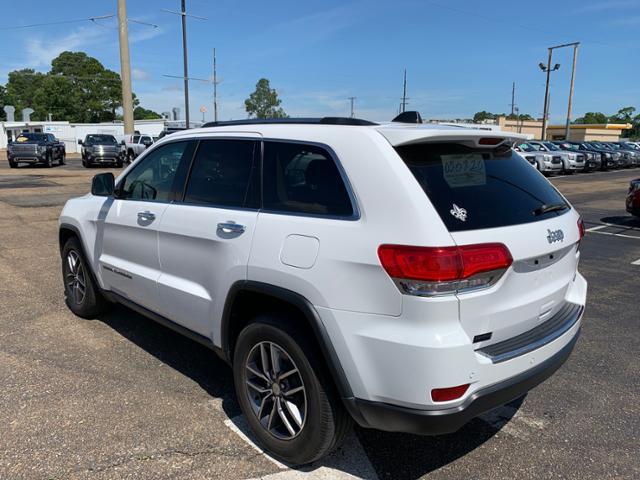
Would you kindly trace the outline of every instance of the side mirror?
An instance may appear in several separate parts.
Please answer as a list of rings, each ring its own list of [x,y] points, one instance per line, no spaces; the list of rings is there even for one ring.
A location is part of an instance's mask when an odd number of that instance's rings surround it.
[[[110,172],[95,175],[92,180],[92,186],[91,191],[92,195],[97,196],[110,196],[114,194],[115,186],[115,180],[114,175]]]
[[[83,140],[79,139],[78,139],[77,143],[80,145],[83,145]]]

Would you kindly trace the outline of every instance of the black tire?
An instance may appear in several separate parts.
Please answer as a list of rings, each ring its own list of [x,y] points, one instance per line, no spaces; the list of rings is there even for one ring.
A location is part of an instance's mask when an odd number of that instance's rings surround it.
[[[52,156],[51,152],[48,152],[45,157],[45,159],[44,166],[47,168],[51,168],[52,166]]]
[[[66,154],[67,153],[63,152],[60,157],[59,160],[59,164],[60,166],[65,165],[66,161],[65,163],[66,158]]]
[[[123,168],[123,161],[119,160],[116,163],[117,168]]]
[[[239,403],[250,427],[264,449],[280,460],[293,465],[302,465],[310,463],[328,454],[342,442],[352,427],[352,419],[343,406],[324,364],[320,351],[307,332],[295,327],[296,323],[284,315],[265,315],[258,317],[241,331],[237,339],[233,362],[234,382]],[[287,434],[284,422],[274,414],[274,427],[270,431],[260,422],[252,404],[254,402],[260,403],[260,395],[246,385],[248,375],[253,375],[246,367],[246,362],[263,341],[280,348],[289,357],[299,374],[290,375],[294,382],[298,378],[304,388],[302,392],[305,408],[305,414],[301,426],[292,423],[291,409],[287,408],[290,425],[300,429],[293,438],[280,438],[272,432],[280,423],[280,428]],[[279,391],[272,390],[271,398],[280,397],[284,411],[284,399],[288,398],[294,401],[292,397],[283,394],[289,386],[286,379],[276,387]],[[275,402],[266,400],[265,410],[275,411]],[[268,422],[269,415],[262,415],[263,421]],[[280,362],[287,362],[280,356]]]
[[[9,167],[12,168],[17,168],[18,163],[12,160],[8,160],[9,164]]]
[[[86,260],[79,241],[76,237],[71,237],[65,244],[62,251],[62,271],[65,294],[65,302],[70,310],[75,314],[83,318],[94,318],[98,315],[106,311],[109,305],[102,295],[89,267]],[[79,285],[84,281],[84,292],[82,295],[79,289],[74,287]],[[71,265],[78,265],[75,268]]]
[[[127,160],[126,160],[129,164],[133,162],[135,159],[134,153],[131,149],[130,151],[128,151],[126,156]]]

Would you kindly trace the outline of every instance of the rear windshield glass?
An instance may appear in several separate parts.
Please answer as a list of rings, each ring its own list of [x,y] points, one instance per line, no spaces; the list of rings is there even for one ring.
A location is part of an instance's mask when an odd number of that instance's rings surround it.
[[[443,143],[400,146],[395,149],[407,165],[435,207],[449,231],[460,231],[499,227],[526,223],[547,219],[565,213],[570,209],[563,198],[551,184],[525,160],[509,148],[502,147],[490,150],[469,148],[463,145]]]
[[[117,142],[114,136],[110,135],[87,135],[85,142],[88,145],[97,145],[112,144],[116,144]]]
[[[43,142],[47,141],[47,134],[41,133],[22,133],[16,138],[16,142],[20,143],[34,141]]]

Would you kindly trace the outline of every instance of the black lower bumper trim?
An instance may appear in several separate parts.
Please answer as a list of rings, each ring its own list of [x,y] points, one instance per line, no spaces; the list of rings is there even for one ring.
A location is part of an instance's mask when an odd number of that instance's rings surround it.
[[[579,335],[579,330],[569,343],[553,356],[535,367],[505,381],[474,392],[463,404],[455,408],[440,410],[420,410],[353,398],[344,400],[345,405],[356,422],[363,427],[386,431],[430,435],[453,433],[474,418],[488,411],[517,399],[548,378],[566,361],[574,347]]]

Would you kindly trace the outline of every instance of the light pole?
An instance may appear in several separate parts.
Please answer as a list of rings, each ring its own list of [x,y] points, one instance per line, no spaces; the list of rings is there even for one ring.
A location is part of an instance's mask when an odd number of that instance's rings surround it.
[[[561,65],[556,63],[552,70],[551,66],[552,54],[553,50],[568,47],[574,47],[573,62],[569,97],[568,104],[567,118],[565,132],[565,138],[568,139],[570,130],[570,122],[574,85],[575,73],[577,58],[577,50],[580,43],[579,41],[570,43],[554,46],[548,48],[548,62],[546,66],[542,63],[538,64],[541,70],[547,73],[546,80],[546,85],[544,107],[542,133],[542,139],[546,140],[546,132],[548,111],[549,84],[551,71],[557,70]]]
[[[543,122],[542,127],[541,140],[546,140],[546,134],[548,111],[549,90],[550,78],[550,73],[559,69],[560,64],[555,64],[552,69],[551,65],[553,48],[548,48],[548,62],[546,66],[542,63],[539,63],[539,66],[542,71],[546,73],[546,82],[544,103],[543,114]]]

